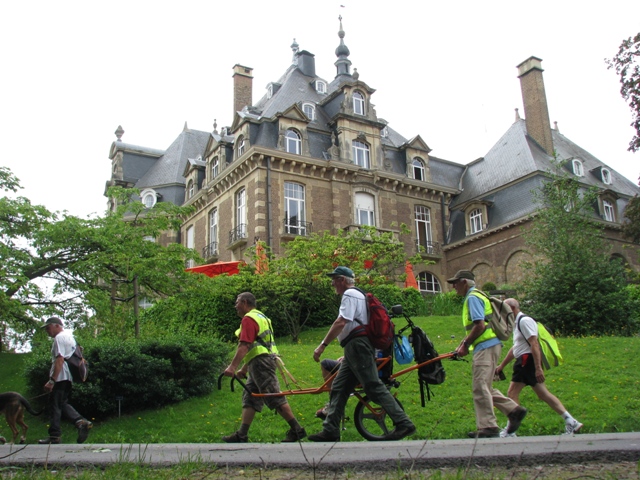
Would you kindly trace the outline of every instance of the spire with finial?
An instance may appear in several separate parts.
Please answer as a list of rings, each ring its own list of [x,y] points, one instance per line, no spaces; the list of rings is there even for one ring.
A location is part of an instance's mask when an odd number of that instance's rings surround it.
[[[343,29],[342,22],[342,17],[340,14],[339,18],[340,24],[340,29],[338,33],[340,40],[340,45],[337,47],[335,52],[338,59],[334,64],[337,68],[337,76],[342,75],[350,75],[350,68],[351,62],[348,58],[350,52],[348,48],[344,43],[344,39],[345,33]]]
[[[294,37],[292,45],[291,43],[291,48],[293,52],[292,64],[297,66],[298,62],[298,59],[299,45]]]
[[[521,118],[519,114],[519,108],[515,108],[515,120],[516,122],[520,120],[521,120]]]
[[[117,137],[117,141],[121,141],[121,138],[124,133],[125,133],[121,125],[119,125],[114,133],[115,133],[116,137]]]
[[[188,124],[187,126],[187,122],[186,120],[183,128],[183,132],[189,131]]]
[[[214,126],[213,132],[214,134],[218,134],[217,127],[217,119],[214,119],[213,128]]]

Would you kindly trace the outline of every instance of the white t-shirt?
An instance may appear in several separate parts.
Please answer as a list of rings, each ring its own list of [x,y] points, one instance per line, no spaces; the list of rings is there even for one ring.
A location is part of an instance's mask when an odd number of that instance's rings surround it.
[[[347,322],[344,328],[338,336],[338,340],[341,342],[356,328],[361,325],[353,319],[358,319],[365,326],[368,322],[367,310],[365,296],[359,291],[353,288],[350,288],[343,293],[339,312],[339,316],[343,317]]]
[[[72,334],[63,330],[63,331],[58,334],[54,337],[51,352],[53,362],[50,371],[50,377],[53,376],[54,370],[54,364],[57,357],[61,355],[66,359],[72,355],[76,347],[76,342]],[[68,367],[67,362],[64,362],[62,370],[56,379],[57,382],[67,380],[72,381],[72,377]]]
[[[531,317],[527,316],[520,312],[517,316],[515,320],[513,352],[515,358],[518,358],[524,354],[531,353],[531,349],[528,340],[532,335],[538,337],[538,328],[535,320]]]

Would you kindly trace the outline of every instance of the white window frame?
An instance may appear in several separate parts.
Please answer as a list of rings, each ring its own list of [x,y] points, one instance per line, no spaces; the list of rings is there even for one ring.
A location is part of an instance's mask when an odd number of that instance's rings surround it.
[[[236,158],[239,158],[244,154],[245,150],[245,140],[244,136],[242,136],[238,139],[238,143],[236,151]]]
[[[219,174],[219,169],[220,165],[219,158],[217,155],[212,161],[211,171],[212,179],[216,178]]]
[[[267,87],[267,99],[271,99],[273,95],[273,84],[269,84]]]
[[[190,179],[187,184],[187,199],[192,199],[195,194],[195,182],[191,179]]]
[[[364,192],[357,192],[355,195],[355,222],[357,225],[376,226],[375,215],[375,202],[376,200],[374,195]]]
[[[300,184],[292,182],[285,182],[284,186],[285,208],[285,233],[306,236],[306,223],[305,200],[305,187]],[[295,211],[295,215],[291,214]]]
[[[353,108],[354,114],[359,115],[365,115],[365,98],[363,94],[358,91],[353,93]]]
[[[603,168],[601,172],[602,176],[603,183],[607,185],[610,185],[612,182],[611,176],[611,172],[608,169],[604,168]]]
[[[578,159],[574,159],[572,162],[572,167],[574,175],[580,177],[584,176],[584,171],[582,162]]]
[[[616,221],[615,216],[615,208],[613,204],[613,203],[608,200],[602,200],[603,207],[603,211],[604,219],[607,221],[611,222],[615,222]]]
[[[154,190],[146,190],[141,193],[141,200],[145,207],[146,208],[153,208],[157,202],[157,196]]]
[[[433,253],[432,234],[430,215],[430,210],[428,207],[420,205],[416,205],[414,209],[416,233],[416,241],[418,245],[423,248],[419,249],[421,253]]]
[[[185,238],[186,244],[186,248],[195,249],[195,229],[193,225],[191,225],[187,228]],[[187,262],[187,268],[191,268],[195,266],[195,263],[193,259],[189,259]]]
[[[302,106],[303,111],[311,121],[315,121],[315,105],[314,105],[310,103],[304,103]]]
[[[416,157],[412,162],[413,174],[414,179],[422,181],[426,181],[426,169],[424,163],[421,159]]]
[[[419,273],[417,279],[420,292],[435,293],[441,293],[442,289],[439,281],[436,276],[429,272],[424,271]]]
[[[218,243],[218,211],[217,207],[210,211],[209,216],[209,244],[214,243],[214,242]]]
[[[285,151],[289,153],[294,153],[292,154],[300,155],[301,145],[301,140],[300,135],[296,131],[292,129],[288,129],[285,133]]]
[[[246,188],[241,188],[236,194],[236,227],[240,227],[240,225],[244,225],[241,231],[238,232],[242,238],[246,238],[247,220]]]
[[[353,163],[363,168],[367,169],[371,169],[370,157],[370,153],[369,146],[365,143],[357,140],[353,140],[352,145]]]
[[[469,213],[469,218],[470,230],[471,234],[477,233],[483,230],[483,217],[482,219],[483,214],[481,208],[476,208]]]
[[[324,94],[326,93],[327,89],[326,83],[322,81],[318,80],[316,82],[316,89],[317,93]]]

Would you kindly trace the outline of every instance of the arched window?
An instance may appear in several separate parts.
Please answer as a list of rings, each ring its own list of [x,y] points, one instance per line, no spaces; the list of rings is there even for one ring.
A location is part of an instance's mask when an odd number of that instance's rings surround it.
[[[191,199],[194,196],[195,192],[195,185],[193,181],[194,180],[189,180],[187,186],[187,199]]]
[[[318,80],[316,82],[316,89],[317,93],[322,94],[326,93],[327,88],[326,87],[326,83],[322,81]]]
[[[364,115],[365,113],[365,105],[364,96],[359,92],[354,92],[353,97],[353,108],[354,114],[360,115]]]
[[[426,179],[425,172],[425,168],[424,164],[422,160],[416,157],[413,161],[413,178],[417,180],[425,181]]]
[[[422,272],[418,276],[418,281],[419,289],[421,292],[436,293],[441,293],[441,286],[437,278],[432,274],[428,272]]]
[[[287,130],[285,134],[285,146],[286,152],[295,154],[300,155],[300,148],[301,142],[299,134],[293,130]]]
[[[603,183],[607,184],[608,185],[612,183],[611,176],[611,174],[609,170],[605,168],[603,168],[601,172],[602,176]]]
[[[370,169],[370,163],[369,146],[362,142],[353,140],[352,144],[352,148],[353,160],[355,164],[363,168]]]
[[[360,225],[375,226],[375,199],[373,195],[366,193],[360,192],[355,194],[355,206],[356,224]]]
[[[574,159],[572,162],[573,172],[576,176],[581,177],[584,175],[583,166],[582,162],[578,159]]]
[[[305,114],[311,121],[315,120],[315,106],[312,104],[308,103],[304,103],[302,107]]]
[[[217,177],[219,173],[219,159],[216,155],[212,161],[211,168],[211,179],[213,179]]]
[[[245,152],[245,140],[243,136],[242,136],[237,139],[236,153],[236,158],[238,158],[242,156]]]
[[[603,206],[603,216],[605,220],[610,222],[614,222],[616,221],[615,216],[615,212],[613,203],[607,200],[603,200],[602,202]]]
[[[471,211],[469,215],[470,231],[472,235],[481,231],[482,231],[483,227],[482,214],[482,210],[478,208]]]
[[[151,190],[146,190],[142,192],[141,196],[142,202],[146,208],[151,208],[156,204],[157,198],[155,191]]]

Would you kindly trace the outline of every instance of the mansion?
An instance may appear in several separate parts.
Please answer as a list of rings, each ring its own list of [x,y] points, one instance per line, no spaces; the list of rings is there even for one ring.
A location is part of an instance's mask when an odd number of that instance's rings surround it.
[[[408,139],[392,128],[392,123],[378,117],[373,102],[375,91],[352,67],[341,23],[333,78],[317,75],[314,55],[292,42],[292,62],[280,78],[269,83],[261,99],[253,103],[253,69],[238,64],[233,67],[233,124],[206,132],[185,128],[165,150],[126,144],[122,139],[124,132],[119,126],[109,154],[113,170],[106,187],[117,185],[139,189],[142,202],[149,208],[162,201],[195,206],[195,212],[183,222],[180,232],[166,232],[157,242],[179,242],[198,251],[206,263],[246,260],[245,253],[258,240],[266,242],[275,255],[281,254],[287,242],[314,232],[349,230],[368,225],[393,234],[403,243],[407,256],[419,253],[426,263],[413,265],[421,292],[445,291],[446,279],[461,268],[474,271],[480,285],[490,281],[499,286],[521,280],[521,263],[531,258],[522,235],[536,209],[533,192],[545,182],[557,156],[568,172],[586,187],[596,187],[601,194],[592,215],[606,224],[605,232],[613,254],[637,270],[640,266],[637,246],[621,236],[620,229],[624,210],[630,198],[640,193],[639,187],[550,126],[540,58],[531,57],[517,66],[524,106],[524,119],[516,112],[514,123],[484,156],[466,165],[430,155],[430,147],[420,135]],[[408,225],[411,233],[401,233],[400,224]]]

